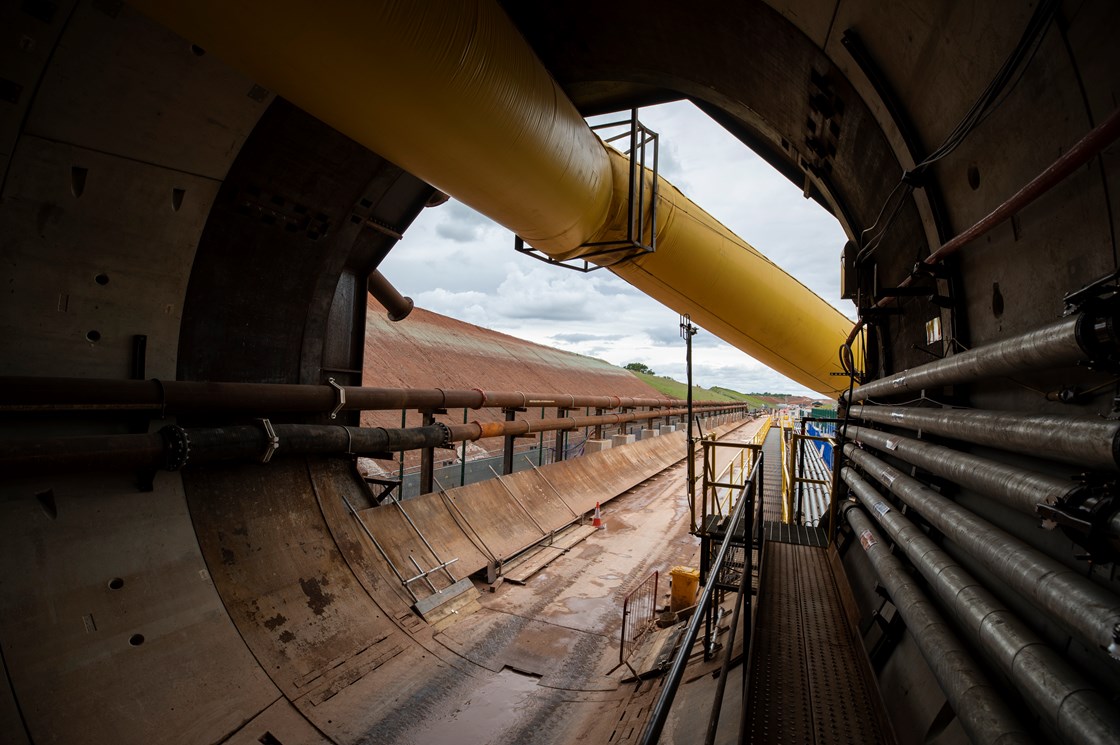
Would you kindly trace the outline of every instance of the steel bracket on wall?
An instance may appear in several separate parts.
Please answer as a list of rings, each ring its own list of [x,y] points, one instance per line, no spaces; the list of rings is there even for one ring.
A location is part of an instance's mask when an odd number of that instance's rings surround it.
[[[656,210],[657,204],[659,135],[638,121],[638,109],[632,109],[629,119],[598,124],[591,127],[608,144],[628,138],[629,148],[623,153],[629,156],[629,175],[627,201],[628,216],[626,239],[585,243],[580,247],[587,250],[576,258],[564,261],[556,260],[525,244],[521,236],[515,236],[514,250],[547,263],[586,273],[656,250]],[[652,175],[651,184],[647,187],[645,174],[648,170]],[[588,259],[600,259],[593,265]]]
[[[1115,496],[1118,484],[1114,481],[1086,483],[1052,504],[1041,504],[1036,508],[1045,529],[1059,528],[1076,544],[1088,552],[1083,558],[1096,563],[1114,562],[1120,554],[1120,535],[1116,530],[1118,506]]]

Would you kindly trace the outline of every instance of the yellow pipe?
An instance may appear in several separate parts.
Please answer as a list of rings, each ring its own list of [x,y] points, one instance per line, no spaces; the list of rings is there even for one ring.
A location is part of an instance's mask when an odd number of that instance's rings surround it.
[[[829,374],[840,371],[838,352],[853,322],[712,217],[664,179],[658,179],[657,250],[608,266],[612,272],[672,309],[689,314],[697,324],[775,370],[816,391],[835,397],[846,389],[847,378]],[[626,234],[627,157],[609,148],[615,177],[615,193],[607,225],[591,241],[618,240]],[[646,171],[646,195],[652,193],[652,174]],[[563,258],[578,257],[585,248],[564,252]]]
[[[489,0],[315,0],[135,0],[134,7],[366,147],[515,232],[541,250],[558,250],[578,245],[602,226],[613,188],[606,150],[495,1]]]
[[[365,1],[361,0],[244,0],[239,2],[134,0],[135,7],[350,137],[515,232],[534,247],[558,259],[580,256],[585,242],[609,239],[625,232],[628,177],[624,157],[601,143],[494,0]],[[839,370],[837,353],[851,322],[662,180],[659,184],[658,252],[609,266],[611,271],[777,371],[814,390],[836,397],[846,379],[829,375]]]

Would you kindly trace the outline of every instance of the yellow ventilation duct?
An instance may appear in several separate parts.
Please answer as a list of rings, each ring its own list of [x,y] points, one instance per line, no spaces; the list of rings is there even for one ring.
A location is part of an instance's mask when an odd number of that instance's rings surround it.
[[[245,0],[240,2],[135,0],[132,5],[353,139],[515,232],[533,247],[557,258],[579,257],[584,243],[625,235],[628,175],[625,158],[602,144],[494,0],[363,1],[323,0],[312,2]],[[610,267],[618,276],[779,372],[816,391],[835,397],[847,380],[829,374],[839,370],[837,351],[852,324],[839,313],[662,180],[659,185],[657,251]]]

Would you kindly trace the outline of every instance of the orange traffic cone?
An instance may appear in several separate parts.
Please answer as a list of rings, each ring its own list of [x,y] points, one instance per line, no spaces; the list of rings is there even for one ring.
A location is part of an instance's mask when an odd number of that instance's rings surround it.
[[[600,509],[600,504],[597,502],[595,507],[593,520],[592,527],[598,529],[604,529],[605,527],[602,520]]]

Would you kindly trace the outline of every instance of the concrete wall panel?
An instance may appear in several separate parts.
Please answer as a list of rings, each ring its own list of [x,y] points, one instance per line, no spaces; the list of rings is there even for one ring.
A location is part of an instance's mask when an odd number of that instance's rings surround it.
[[[165,741],[169,732],[184,742],[216,742],[254,716],[281,695],[250,653],[226,613],[196,543],[180,481],[177,475],[161,474],[153,492],[140,492],[128,476],[40,478],[5,483],[0,494],[0,548],[7,571],[0,589],[0,638],[8,671],[31,736],[36,743],[132,743]],[[19,742],[9,731],[0,730],[0,741]]]

